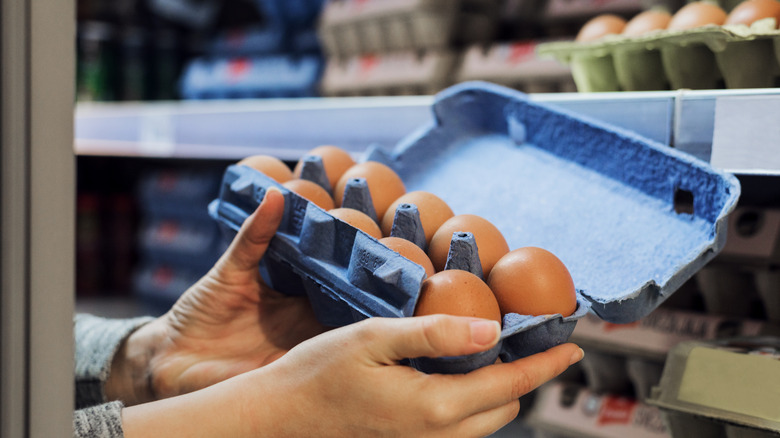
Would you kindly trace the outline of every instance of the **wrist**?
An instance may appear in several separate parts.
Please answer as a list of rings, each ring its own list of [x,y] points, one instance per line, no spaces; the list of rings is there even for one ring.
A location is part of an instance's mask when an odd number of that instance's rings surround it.
[[[283,375],[278,375],[271,369],[260,369],[235,377],[225,382],[225,387],[233,387],[232,391],[233,403],[237,410],[239,429],[242,436],[272,436],[276,437],[303,436],[303,423],[312,412],[304,407],[304,400],[300,400],[301,391]],[[273,364],[270,368],[276,368]]]
[[[245,413],[260,405],[246,406],[247,402],[255,403],[257,399],[246,396],[253,391],[251,383],[239,377],[196,391],[181,395],[125,408],[122,413],[122,425],[124,437],[130,438],[154,436],[221,437],[240,438],[254,436],[277,436],[266,430],[259,434],[250,434]]]
[[[127,406],[156,400],[156,395],[152,383],[150,364],[161,338],[158,319],[140,327],[134,331],[123,341],[112,360],[110,373],[105,386],[105,393],[108,400],[120,400]]]

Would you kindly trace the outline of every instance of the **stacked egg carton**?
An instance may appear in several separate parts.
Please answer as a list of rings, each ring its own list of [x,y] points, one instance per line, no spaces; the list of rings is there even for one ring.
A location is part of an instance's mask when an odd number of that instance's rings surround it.
[[[333,0],[326,3],[319,24],[319,34],[328,59],[321,86],[323,94],[331,96],[385,94],[433,94],[451,84],[454,79],[452,73],[457,66],[459,49],[465,45],[478,42],[485,43],[493,39],[497,20],[497,2],[492,0],[409,0],[397,1],[373,0]]]
[[[696,279],[699,288],[702,292],[706,309],[711,313],[742,317],[758,315],[772,323],[780,326],[780,209],[745,207],[737,208],[730,218],[729,223],[728,238],[722,254],[697,274]]]
[[[775,382],[780,378],[780,365],[768,370],[761,361],[754,363],[755,355],[769,350],[760,346],[774,345],[775,352],[780,344],[780,276],[778,270],[780,251],[780,213],[776,209],[741,206],[730,215],[727,241],[722,253],[695,275],[696,285],[701,294],[705,311],[709,314],[724,315],[732,320],[751,317],[760,319],[763,325],[758,331],[726,333],[719,342],[681,344],[667,359],[662,381],[653,390],[653,402],[662,407],[665,419],[675,437],[725,437],[729,438],[758,437],[764,438],[780,436],[780,422],[775,414],[769,422],[761,406],[778,406],[771,398],[777,391],[759,382]],[[698,373],[695,362],[689,360],[694,349],[725,350],[730,354],[750,344],[757,345],[747,358],[724,357],[724,362],[708,361],[710,369],[727,368],[731,360],[742,360],[738,375],[759,376],[759,381],[742,382],[753,387],[751,399],[732,403],[727,398],[715,406],[700,399],[687,402],[676,399],[685,369],[690,373]],[[735,398],[745,388],[733,388]],[[729,344],[729,339],[734,339],[735,343]],[[721,396],[710,396],[714,400]]]
[[[507,0],[500,3],[499,37],[486,44],[471,44],[463,50],[461,62],[455,73],[455,82],[483,80],[514,88],[529,93],[564,92],[576,91],[569,66],[554,59],[546,59],[539,56],[535,50],[538,45],[553,41],[549,36],[567,32],[558,32],[554,30],[558,21],[570,21],[571,15],[563,16],[559,12],[570,11],[578,2],[570,0],[559,2],[557,8],[555,0]],[[621,1],[583,1],[583,9],[573,16],[575,20],[582,16],[592,15],[596,11],[605,10],[612,11]]]
[[[481,45],[473,45],[464,52],[462,62],[456,76],[456,81],[484,80],[518,89],[530,93],[563,92],[572,92],[577,90],[573,80],[570,67],[554,59],[546,59],[537,55],[536,48],[539,44],[545,44],[544,40],[530,41],[497,42],[485,47]]]
[[[290,1],[257,0],[257,4],[264,18],[264,23],[223,31],[212,40],[208,56],[191,61],[181,80],[182,95],[189,99],[279,97],[303,97],[316,95],[318,82],[322,71],[322,61],[314,27],[314,22],[322,5],[322,0]]]
[[[777,413],[777,408],[780,404],[780,392],[777,384],[780,380],[780,336],[759,336],[704,342],[686,342],[675,347],[670,353],[659,385],[654,388],[649,402],[663,409],[664,418],[674,437],[775,438],[780,436],[780,417]]]
[[[527,422],[544,433],[557,430],[557,436],[570,437],[581,436],[585,432],[594,437],[624,436],[707,437],[713,436],[704,431],[694,434],[687,423],[680,426],[680,421],[669,421],[669,415],[652,404],[653,388],[660,384],[668,352],[680,344],[693,341],[717,340],[726,337],[745,337],[780,334],[780,329],[762,320],[716,315],[694,310],[674,307],[683,304],[699,294],[695,280],[690,280],[678,291],[673,300],[637,322],[628,324],[611,324],[589,314],[580,321],[571,338],[585,350],[585,357],[576,370],[569,371],[551,388],[543,388],[537,402],[526,418]],[[564,395],[567,391],[577,395],[579,402],[568,401]],[[615,412],[616,404],[623,406],[623,412]]]
[[[533,438],[578,438],[582,437],[599,438],[670,438],[658,409],[631,397],[595,392],[581,385],[569,383],[559,380],[541,386],[534,398],[533,407],[521,420],[534,430]]]
[[[537,49],[541,55],[556,59],[571,66],[578,91],[586,92],[645,91],[677,89],[767,88],[776,86],[780,81],[780,32],[776,18],[765,18],[746,24],[708,25],[682,30],[661,30],[637,36],[610,35],[592,42],[555,42],[542,45]]]
[[[142,220],[139,231],[139,263],[134,276],[134,292],[152,311],[163,312],[189,287],[193,284],[212,267],[225,247],[220,238],[218,228],[210,219],[207,213],[208,202],[218,192],[219,175],[212,172],[201,172],[173,170],[151,171],[141,178],[138,188]]]
[[[556,58],[540,56],[536,48],[562,39],[549,37],[568,35],[574,25],[599,14],[608,13],[626,15],[638,12],[643,9],[661,4],[671,8],[679,2],[675,0],[550,0],[545,2],[528,0],[504,3],[501,14],[504,21],[503,39],[486,46],[474,44],[465,51],[457,76],[457,81],[476,80],[486,80],[515,88],[527,92],[571,92],[577,90],[572,74],[572,67]]]

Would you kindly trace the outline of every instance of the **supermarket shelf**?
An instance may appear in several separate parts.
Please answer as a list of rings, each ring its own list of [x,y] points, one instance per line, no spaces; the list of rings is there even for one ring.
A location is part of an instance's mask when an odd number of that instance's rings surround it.
[[[371,144],[391,146],[430,119],[431,96],[419,97],[290,99],[186,102],[154,104],[79,104],[76,113],[76,152],[80,155],[107,155],[188,158],[235,159],[254,154],[269,154],[287,160],[296,160],[307,151],[320,144],[335,144],[357,155]]]
[[[295,160],[312,147],[322,144],[336,144],[356,154],[373,144],[389,147],[431,120],[430,106],[433,96],[405,96],[401,97],[370,97],[220,101],[195,101],[171,103],[115,104],[83,103],[77,105],[75,125],[76,153],[80,155],[103,155],[187,158],[236,159],[259,153],[271,154],[283,159]],[[740,117],[753,123],[742,123],[745,141],[738,144],[726,141],[718,142],[719,156],[727,158],[735,154],[723,154],[724,149],[735,149],[744,157],[758,157],[756,164],[730,166],[728,161],[719,160],[724,170],[748,174],[780,176],[780,154],[762,157],[768,149],[766,142],[780,126],[765,117],[767,105],[780,111],[780,89],[755,90],[670,91],[660,92],[595,93],[588,94],[568,93],[531,95],[531,99],[548,103],[628,129],[706,160],[711,159],[717,109],[735,103],[749,107],[754,100],[764,102],[760,113],[740,112]],[[755,138],[756,133],[764,133],[763,137]]]
[[[669,350],[678,343],[695,340],[709,340],[725,336],[755,336],[761,334],[774,334],[778,329],[761,321],[660,308],[641,320],[627,324],[614,324],[606,322],[592,315],[588,315],[579,321],[570,340],[585,348],[591,348],[599,351],[663,362]]]
[[[585,388],[554,381],[539,388],[533,407],[526,420],[529,425],[535,429],[555,437],[617,438],[627,437],[638,438],[666,438],[671,437],[664,424],[659,409],[639,401],[624,397],[605,394],[598,394]]]

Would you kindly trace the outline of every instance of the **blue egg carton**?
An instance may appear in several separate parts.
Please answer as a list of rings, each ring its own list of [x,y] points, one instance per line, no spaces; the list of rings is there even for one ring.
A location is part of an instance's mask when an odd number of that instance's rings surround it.
[[[215,57],[224,57],[247,56],[269,54],[283,52],[286,46],[285,41],[286,34],[283,28],[272,26],[253,26],[244,28],[228,30],[220,33],[211,41],[209,49],[210,54]]]
[[[317,85],[322,69],[322,58],[314,55],[297,56],[283,55],[270,55],[257,57],[218,59],[195,59],[188,65],[181,79],[181,94],[187,99],[215,99],[281,97],[308,97],[316,95]]]
[[[300,28],[313,26],[326,0],[255,0],[255,4],[261,13],[267,20],[275,25],[287,27],[295,27]]]
[[[209,171],[151,171],[142,176],[137,188],[140,209],[145,218],[156,220],[177,220],[193,224],[200,223],[204,226],[213,225],[212,221],[204,207],[219,193],[221,178],[220,173]]]
[[[721,250],[725,242],[726,216],[733,210],[741,190],[736,178],[690,156],[626,131],[527,99],[524,93],[477,81],[452,87],[437,95],[433,107],[434,121],[407,137],[390,154],[373,148],[365,158],[389,164],[403,178],[408,191],[425,190],[439,195],[458,214],[478,214],[500,228],[512,249],[533,245],[549,249],[567,265],[577,288],[578,308],[572,316],[505,314],[500,344],[488,352],[456,358],[415,358],[410,363],[425,372],[465,372],[493,362],[497,357],[510,362],[567,341],[579,319],[591,310],[608,322],[627,323],[647,315]],[[220,198],[210,204],[210,213],[231,236],[256,207],[270,186],[278,187],[287,199],[283,221],[260,268],[268,284],[286,294],[307,294],[321,323],[338,327],[368,317],[411,317],[424,276],[422,268],[383,246],[369,236],[336,219],[253,169],[231,165],[224,174]]]
[[[216,263],[224,249],[224,243],[221,238],[219,230],[214,221],[203,222],[174,219],[154,219],[144,221],[140,228],[139,245],[139,255],[146,261],[205,272]]]

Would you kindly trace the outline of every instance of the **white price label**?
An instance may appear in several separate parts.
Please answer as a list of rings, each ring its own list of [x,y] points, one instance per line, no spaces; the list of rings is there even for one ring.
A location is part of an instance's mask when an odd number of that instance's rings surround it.
[[[774,173],[780,172],[780,154],[778,150],[778,139],[780,139],[780,124],[777,119],[780,112],[780,96],[726,96],[718,98],[716,102],[711,162],[712,166],[735,172],[747,172],[766,171]]]
[[[175,148],[175,131],[171,115],[167,112],[163,111],[155,111],[146,113],[142,115],[139,123],[139,151],[142,155],[161,156],[172,156]]]

